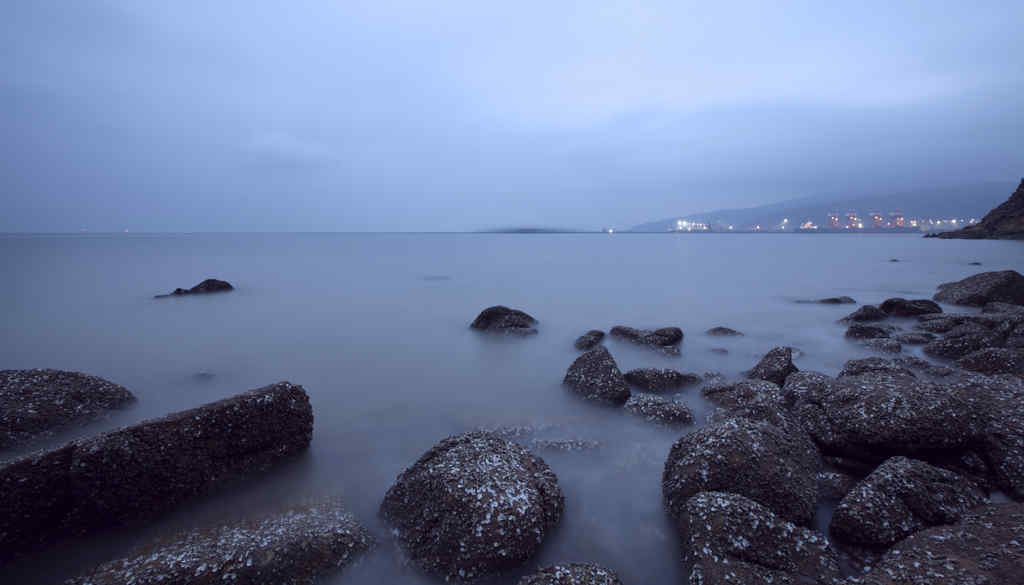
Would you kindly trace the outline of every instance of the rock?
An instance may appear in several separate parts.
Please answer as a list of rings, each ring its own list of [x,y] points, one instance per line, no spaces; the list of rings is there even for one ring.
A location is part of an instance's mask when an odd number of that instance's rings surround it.
[[[934,319],[932,314],[919,317],[920,322],[916,327],[921,330],[932,333],[945,333],[953,329],[964,322],[965,316],[957,315],[934,315]]]
[[[892,298],[883,302],[879,308],[885,313],[891,316],[909,317],[943,312],[940,306],[933,301],[925,299],[913,300],[909,300],[901,298]]]
[[[929,356],[955,360],[966,356],[977,351],[995,346],[1000,342],[997,336],[987,333],[974,333],[960,336],[948,337],[930,342],[923,347],[923,352]]]
[[[98,377],[76,372],[42,369],[29,370],[0,370],[0,450],[44,436],[51,435],[57,430],[73,424],[84,423],[99,418],[111,410],[123,408],[135,401],[135,396],[121,386]]]
[[[1024,350],[1017,349],[987,348],[969,354],[957,360],[956,365],[961,368],[989,375],[1008,374],[1020,376],[1024,376]]]
[[[36,548],[67,535],[81,535],[158,516],[192,496],[268,466],[305,449],[311,441],[313,419],[308,397],[301,386],[282,382],[200,407],[68,444],[57,449],[24,457],[0,467],[0,563],[8,556]]]
[[[734,493],[703,491],[691,497],[686,504],[686,509],[692,567],[690,583],[761,585],[792,583],[838,584],[841,580],[839,558],[825,536],[782,519],[769,509],[755,501]]]
[[[900,260],[896,258],[893,258],[888,261],[891,263],[896,263],[900,262]]]
[[[912,332],[896,335],[893,339],[904,345],[924,345],[936,339],[935,335],[928,333],[923,333]]]
[[[940,233],[937,237],[948,239],[1024,239],[1024,178],[1021,183],[1008,200],[992,210],[977,224],[968,226],[957,231]]]
[[[801,524],[806,524],[813,518],[817,496],[816,477],[820,464],[817,452],[807,452],[800,441],[769,424],[738,418],[706,426],[680,438],[672,447],[666,462],[662,480],[663,499],[670,514],[678,520],[685,518],[687,500],[701,491],[725,490],[751,498],[789,520]]]
[[[605,333],[600,330],[591,330],[576,339],[574,346],[580,350],[588,350],[594,348],[603,340]]]
[[[968,265],[973,266],[980,266],[983,264],[980,262],[975,261],[973,262],[968,263]]]
[[[623,585],[616,573],[601,566],[590,564],[573,563],[564,565],[556,565],[541,569],[536,573],[524,577],[518,581],[518,585]]]
[[[661,397],[641,394],[633,394],[625,404],[625,409],[634,414],[641,416],[650,422],[666,426],[683,426],[693,424],[694,420],[692,412],[687,406]]]
[[[136,585],[180,585],[228,583],[243,585],[262,585],[268,583],[286,583],[298,585],[313,585],[317,577],[329,574],[349,565],[374,545],[373,537],[333,500],[295,509],[260,520],[183,533],[166,542],[156,544],[125,558],[105,563],[84,576],[68,581],[68,585],[118,585],[129,583]]]
[[[982,306],[987,303],[996,301],[1020,305],[1024,305],[1024,276],[1014,270],[981,273],[956,282],[939,285],[939,292],[933,297],[936,301],[959,305]]]
[[[709,351],[716,354],[725,355],[729,354],[729,350],[725,348],[714,347],[716,348],[711,348]]]
[[[727,327],[715,327],[706,331],[706,334],[710,336],[743,336],[743,333]]]
[[[1021,583],[1022,568],[1024,564],[1024,504],[992,504],[977,508],[967,514],[955,525],[930,528],[912,535],[888,552],[872,570],[861,577],[860,582],[867,585],[1013,585]]]
[[[791,409],[799,403],[805,403],[820,404],[826,393],[830,392],[836,380],[820,372],[806,371],[801,371],[788,376],[784,385],[781,390],[781,397],[786,407]],[[867,358],[871,360],[880,358]]]
[[[828,502],[837,503],[843,499],[854,487],[858,482],[857,477],[849,474],[837,471],[822,471],[817,474],[819,502]]]
[[[833,297],[816,300],[799,300],[798,303],[806,303],[829,304],[835,305],[840,304],[856,304],[856,300],[847,296],[843,296],[839,297]]]
[[[750,379],[758,379],[770,381],[780,386],[784,384],[787,376],[800,370],[792,363],[792,355],[793,349],[789,347],[776,347],[767,353],[757,365],[751,370],[746,373],[746,377]]]
[[[670,369],[642,368],[629,371],[624,376],[625,380],[631,384],[645,390],[659,392],[677,389],[696,384],[701,381],[701,376],[691,373],[683,373]]]
[[[914,373],[909,369],[892,361],[879,357],[869,357],[869,358],[850,360],[846,362],[839,375],[840,378],[850,376],[857,376],[868,373],[881,373],[893,375],[903,375],[912,378],[916,377]]]
[[[660,350],[667,355],[679,355],[679,345],[684,337],[682,330],[676,327],[661,328],[653,331],[637,329],[623,326],[615,326],[610,331],[611,336]]]
[[[897,354],[902,352],[902,345],[897,341],[893,339],[868,339],[863,342],[863,345],[869,349],[878,352],[890,354]]]
[[[196,294],[203,294],[219,292],[227,292],[235,289],[229,282],[215,279],[207,279],[189,289],[177,288],[171,293],[162,295],[157,295],[153,298],[164,298],[172,296],[176,296]]]
[[[990,302],[985,304],[981,312],[983,314],[996,314],[1000,315],[1005,314],[1014,314],[1019,315],[1024,314],[1024,306],[1021,305],[995,301],[997,302]]]
[[[958,474],[907,457],[894,457],[887,460],[845,496],[833,514],[830,526],[830,534],[838,540],[875,549],[885,549],[913,533],[927,527],[956,523],[969,509],[988,502],[986,496],[978,486]]]
[[[533,326],[537,324],[537,320],[525,312],[499,305],[490,307],[482,311],[470,325],[472,329],[483,331],[509,334],[526,336],[536,334],[537,330]]]
[[[854,323],[846,330],[845,337],[849,339],[871,339],[890,338],[889,332],[885,329],[877,326],[865,325]]]
[[[547,536],[559,522],[565,504],[557,478],[544,461],[517,444],[488,433],[474,432],[445,439],[425,453],[417,462],[403,472],[388,491],[381,506],[381,515],[392,527],[396,538],[412,562],[426,573],[451,581],[467,583],[516,568],[534,556]]]
[[[563,381],[563,385],[573,392],[589,400],[615,405],[622,405],[628,400],[631,394],[625,380],[614,359],[605,347],[600,346],[588,351],[577,358],[569,368]]]
[[[877,307],[870,305],[864,305],[846,317],[840,320],[840,323],[858,323],[880,321],[887,319],[889,315]]]
[[[776,403],[781,404],[781,398],[780,387],[773,382],[762,380],[747,380],[734,383],[727,383],[711,384],[702,388],[701,394],[715,405],[726,408],[735,408],[747,404],[765,397]]]
[[[576,452],[595,451],[603,447],[601,441],[585,439],[534,439],[529,443],[533,451],[541,451],[567,453]]]

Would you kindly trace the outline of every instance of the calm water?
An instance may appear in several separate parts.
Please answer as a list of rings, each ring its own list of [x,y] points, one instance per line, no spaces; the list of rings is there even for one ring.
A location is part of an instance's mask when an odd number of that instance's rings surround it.
[[[375,510],[394,477],[442,437],[481,426],[545,423],[547,437],[599,439],[607,446],[599,453],[543,454],[558,475],[566,498],[566,515],[535,564],[592,560],[617,570],[625,583],[682,582],[679,544],[661,507],[660,477],[667,450],[679,433],[651,427],[621,412],[591,407],[567,394],[558,384],[577,353],[571,341],[589,328],[681,326],[686,333],[682,358],[668,358],[641,348],[606,341],[623,370],[649,365],[735,376],[775,345],[799,347],[798,366],[835,374],[846,360],[867,354],[844,340],[837,320],[853,308],[795,304],[794,299],[849,295],[866,304],[893,296],[930,297],[938,284],[985,270],[1024,269],[1024,243],[940,241],[905,235],[431,235],[243,234],[229,235],[0,236],[0,322],[0,368],[56,368],[90,372],[124,385],[140,398],[135,408],[85,430],[89,433],[192,407],[282,379],[305,385],[316,414],[314,440],[308,454],[264,477],[185,506],[153,526],[60,547],[13,569],[17,583],[51,583],[176,529],[259,514],[328,494],[341,495],[358,518],[384,541],[377,552],[330,583],[431,583],[399,565]],[[540,319],[540,335],[525,340],[476,335],[466,327],[481,309],[497,303],[522,308]],[[192,285],[207,277],[225,278],[238,288],[230,294],[154,300],[153,295]],[[747,333],[740,339],[707,338],[701,332],[721,324]],[[684,395],[701,419],[707,410],[694,389]],[[729,355],[711,353],[712,347],[727,347]]]

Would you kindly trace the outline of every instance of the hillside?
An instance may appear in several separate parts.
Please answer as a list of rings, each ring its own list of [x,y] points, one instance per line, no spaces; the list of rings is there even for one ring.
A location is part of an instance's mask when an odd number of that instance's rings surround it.
[[[947,239],[1024,239],[1024,178],[1008,200],[991,210],[980,223],[957,231],[940,233],[937,237]]]

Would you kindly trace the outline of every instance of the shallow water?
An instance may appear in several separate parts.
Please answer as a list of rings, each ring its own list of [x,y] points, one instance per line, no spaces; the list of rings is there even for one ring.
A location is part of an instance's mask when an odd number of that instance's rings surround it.
[[[192,407],[283,379],[303,385],[310,395],[316,420],[310,452],[269,474],[186,505],[154,525],[57,547],[12,569],[16,583],[52,583],[179,528],[256,515],[326,494],[342,496],[352,512],[384,542],[375,554],[327,583],[434,583],[401,566],[375,511],[395,476],[443,437],[482,426],[545,424],[544,437],[598,439],[605,445],[596,453],[543,453],[566,494],[566,510],[561,525],[529,568],[560,561],[592,561],[617,570],[626,583],[683,582],[679,542],[661,507],[661,470],[670,445],[682,432],[655,428],[625,413],[584,404],[560,388],[560,380],[577,353],[571,343],[590,328],[681,326],[686,333],[682,357],[672,358],[613,340],[605,340],[623,371],[647,365],[736,376],[777,344],[798,347],[798,367],[836,374],[846,360],[869,354],[843,339],[843,327],[834,322],[855,307],[798,304],[793,301],[848,294],[864,304],[895,296],[930,298],[937,284],[986,270],[1024,269],[1024,243],[929,240],[907,235],[782,235],[226,234],[222,235],[0,236],[1,368],[53,368],[86,371],[124,385],[140,398],[136,406],[104,422],[60,435],[48,444]],[[524,339],[479,335],[466,327],[481,309],[496,303],[523,309],[540,319],[540,335]],[[238,288],[233,293],[154,300],[153,295],[192,285],[207,277],[225,278]],[[719,324],[745,332],[742,338],[711,338],[701,332]],[[702,421],[709,408],[693,388],[682,395]],[[715,346],[729,349],[727,356],[710,352]]]

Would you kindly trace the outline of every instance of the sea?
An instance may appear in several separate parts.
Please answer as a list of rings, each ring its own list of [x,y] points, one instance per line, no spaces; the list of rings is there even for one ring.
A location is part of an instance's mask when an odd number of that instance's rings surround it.
[[[315,417],[312,445],[305,454],[266,473],[186,503],[150,524],[63,544],[8,568],[4,583],[55,583],[178,531],[264,515],[326,497],[339,497],[381,543],[356,566],[323,580],[323,584],[436,583],[407,565],[378,516],[380,502],[397,475],[442,438],[479,428],[534,426],[540,438],[599,441],[597,451],[539,453],[557,475],[566,501],[564,517],[533,561],[493,583],[513,583],[522,574],[556,562],[594,562],[615,570],[625,583],[678,583],[686,581],[685,549],[662,505],[661,476],[670,445],[703,422],[712,408],[694,387],[679,395],[696,413],[695,427],[673,430],[655,426],[622,410],[593,406],[566,392],[560,382],[578,354],[572,341],[588,329],[681,327],[685,333],[681,356],[672,357],[613,339],[604,340],[622,370],[655,366],[736,378],[775,346],[793,346],[798,367],[836,375],[846,360],[871,355],[845,338],[839,320],[857,306],[804,304],[795,301],[847,295],[866,305],[892,297],[931,298],[937,285],[988,270],[1024,269],[1024,242],[941,240],[901,234],[245,234],[0,234],[0,369],[51,368],[87,372],[123,385],[139,398],[134,406],[97,423],[64,432],[44,442],[0,453],[2,459],[207,403],[282,380],[302,385],[310,395]],[[524,310],[539,319],[538,335],[523,338],[481,334],[468,325],[483,308],[500,304]],[[208,278],[225,279],[237,288],[229,293],[157,299],[153,297]],[[703,332],[718,325],[744,332],[737,338],[708,337]],[[831,510],[824,506],[814,524],[824,530]]]

